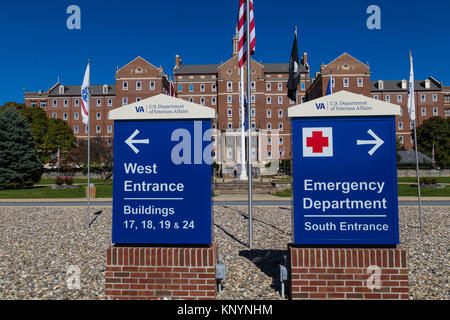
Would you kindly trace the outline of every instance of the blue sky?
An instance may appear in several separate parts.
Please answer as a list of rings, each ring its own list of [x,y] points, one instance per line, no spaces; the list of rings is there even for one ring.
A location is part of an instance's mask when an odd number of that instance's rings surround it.
[[[64,85],[81,84],[88,58],[91,58],[91,84],[113,83],[116,67],[121,67],[136,57],[141,56],[156,66],[162,65],[166,73],[171,76],[176,54],[180,54],[184,64],[218,63],[230,59],[237,17],[238,0],[213,1],[209,0],[181,1],[95,0],[0,1],[0,63],[2,75],[0,90],[0,106],[8,101],[23,102],[23,88],[33,91],[45,89],[57,82],[58,75]],[[431,75],[450,86],[450,0],[427,1],[333,0],[310,1],[296,0],[254,0],[256,32],[256,52],[253,58],[264,63],[288,62],[293,39],[294,25],[299,27],[299,52],[307,51],[312,77],[322,63],[328,63],[345,51],[363,62],[370,62],[372,80],[407,79],[409,72],[408,51],[412,50],[414,59],[416,79],[424,79]],[[81,30],[70,30],[66,27],[67,7],[74,4],[81,8]],[[381,10],[381,30],[369,30],[365,25],[370,15],[366,13],[367,6],[377,4]]]

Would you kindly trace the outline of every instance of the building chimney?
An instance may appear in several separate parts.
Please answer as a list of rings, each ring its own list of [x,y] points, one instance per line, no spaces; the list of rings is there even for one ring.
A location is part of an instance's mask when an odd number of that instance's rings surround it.
[[[302,57],[301,62],[308,70],[309,68],[308,62],[307,59],[307,54],[308,53],[304,52]]]

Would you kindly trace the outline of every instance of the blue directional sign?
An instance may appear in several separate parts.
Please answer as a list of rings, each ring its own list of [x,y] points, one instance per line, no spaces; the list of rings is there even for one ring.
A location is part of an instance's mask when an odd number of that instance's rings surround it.
[[[211,157],[211,121],[201,120],[158,120],[132,121],[115,121],[114,152],[113,220],[112,233],[112,242],[116,244],[210,244],[212,240]]]
[[[395,116],[374,116],[372,117],[348,117],[294,118],[292,122],[293,140],[293,208],[294,244],[339,245],[393,245],[399,243],[398,232],[398,209],[396,159]]]

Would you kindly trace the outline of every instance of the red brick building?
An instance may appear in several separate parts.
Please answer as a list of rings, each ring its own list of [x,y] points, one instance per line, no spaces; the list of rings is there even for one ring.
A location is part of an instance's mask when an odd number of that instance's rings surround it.
[[[332,83],[333,93],[341,90],[345,90],[377,99],[396,104],[401,106],[401,115],[396,117],[397,133],[397,137],[402,144],[408,149],[412,149],[413,145],[412,134],[413,124],[410,119],[407,109],[408,91],[407,93],[408,79],[396,80],[371,80],[371,74],[369,64],[364,64],[348,54],[345,53],[326,65],[322,65],[306,94],[308,101],[326,95],[326,92],[331,72],[333,77]],[[427,80],[415,80],[415,92],[416,114],[417,125],[419,125],[425,120],[433,116],[446,117],[450,116],[450,92],[449,87],[444,87],[442,83],[430,76]]]
[[[231,56],[227,61],[216,64],[183,64],[179,55],[176,56],[173,72],[174,85],[178,98],[213,108],[217,111],[218,119],[213,125],[215,129],[215,161],[231,172],[241,163],[241,135],[240,72],[237,54],[237,35],[233,39],[233,50]],[[253,129],[252,140],[252,157],[256,167],[262,172],[269,161],[277,164],[283,151],[285,160],[291,158],[291,130],[290,121],[287,117],[287,109],[296,104],[287,97],[288,63],[266,63],[251,59],[251,125]],[[397,104],[402,107],[402,115],[397,117],[397,136],[407,149],[412,149],[411,134],[412,128],[407,110],[407,80],[372,80],[369,63],[363,63],[345,52],[329,63],[321,65],[314,79],[310,78],[310,69],[306,52],[300,60],[301,81],[298,88],[298,102],[308,101],[325,95],[331,73],[333,77],[333,92],[345,90]],[[91,85],[92,136],[100,138],[105,143],[111,146],[113,137],[113,122],[107,119],[109,110],[162,93],[169,93],[169,80],[162,67],[157,67],[139,56],[138,57],[116,71],[114,84]],[[30,107],[42,107],[49,117],[66,120],[79,139],[87,139],[86,126],[81,122],[80,101],[80,86],[65,85],[61,83],[57,83],[47,91],[25,92],[25,104]],[[450,117],[450,88],[432,77],[427,79],[415,81],[416,113],[419,125],[426,119],[435,116]]]

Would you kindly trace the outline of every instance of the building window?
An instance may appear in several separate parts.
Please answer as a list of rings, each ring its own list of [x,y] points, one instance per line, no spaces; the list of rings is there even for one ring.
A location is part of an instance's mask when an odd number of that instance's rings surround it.
[[[88,133],[89,131],[89,126],[86,125],[85,128],[85,133]]]
[[[108,125],[107,127],[107,131],[108,133],[112,133],[112,125]]]
[[[74,120],[79,120],[79,113],[78,112],[74,112]]]
[[[278,83],[278,91],[282,91],[283,89],[283,84],[282,83]]]
[[[256,83],[257,82],[253,81],[251,83],[251,90],[254,90],[252,91],[256,90]]]
[[[253,103],[254,104],[256,100],[255,101],[255,96],[253,95],[251,95],[251,103]]]
[[[267,151],[267,158],[270,159],[272,158],[272,152],[271,151]]]
[[[136,84],[136,90],[141,91],[142,89],[142,82],[141,81],[137,81]]]
[[[374,95],[373,97],[376,101],[377,99],[378,101],[379,97],[378,95]]]
[[[52,118],[55,119],[57,118],[57,113],[52,113]]]
[[[278,128],[279,131],[283,131],[283,123],[279,123]]]
[[[68,107],[68,101],[66,98],[64,101],[64,107]]]
[[[450,109],[448,108],[444,110],[444,115],[447,116],[445,117],[450,116]]]
[[[212,105],[216,105],[216,97],[212,97],[211,99],[211,103]]]
[[[108,87],[109,86],[105,85],[103,87],[103,94],[107,94],[108,92]]]
[[[251,110],[251,117],[255,117],[256,115],[256,110],[257,109],[253,108]]]
[[[283,137],[280,137],[279,140],[279,145],[283,145],[284,141]]]
[[[182,85],[178,85],[178,92],[183,92],[183,86]]]
[[[227,109],[227,113],[229,119],[230,118],[232,117],[232,109]]]
[[[437,99],[437,94],[433,94],[433,102],[437,102],[438,98]]]
[[[203,92],[205,91],[205,85],[204,84],[200,84],[200,91]]]
[[[402,102],[402,95],[397,95],[397,102]]]
[[[112,142],[110,138],[108,139],[107,140],[107,146],[110,147],[112,146]]]
[[[63,115],[63,120],[68,120],[68,113],[64,112]]]
[[[335,78],[332,78],[332,81],[331,81],[333,89],[335,86]]]
[[[227,97],[227,103],[230,104],[232,103],[232,97],[233,96],[229,95]]]
[[[278,104],[283,104],[283,97],[282,96],[278,96]]]
[[[271,97],[269,96],[267,96],[266,101],[267,104],[271,104]]]
[[[233,153],[231,149],[228,149],[227,152],[227,157],[228,159],[232,159]]]
[[[79,99],[75,99],[74,103],[75,107],[79,107]]]
[[[205,99],[206,98],[202,97],[200,99],[200,104],[203,105],[205,104]]]
[[[269,132],[272,128],[271,123],[267,123],[267,129]]]
[[[267,110],[267,118],[271,118],[271,110]]]
[[[433,114],[434,116],[438,116],[438,108],[433,108]]]
[[[345,87],[349,87],[349,79],[347,78],[343,78],[343,86]]]
[[[98,125],[96,127],[96,133],[101,133],[101,127],[102,126]]]
[[[191,84],[189,86],[189,92],[193,92],[194,90],[194,86],[195,85]]]
[[[57,107],[57,100],[53,100],[53,107]]]
[[[267,137],[267,144],[270,145],[272,144],[272,138],[271,137]]]
[[[191,96],[189,99],[189,102],[193,103],[194,101],[194,100]]]
[[[254,122],[251,123],[251,128],[254,129],[256,128],[256,123]]]
[[[444,95],[444,102],[446,103],[450,103],[450,95],[446,95],[445,97]]]
[[[357,82],[358,87],[363,87],[363,78],[359,78],[358,77]]]
[[[136,100],[136,102],[138,102],[142,100],[142,98],[141,97],[137,97]]]
[[[385,100],[387,101],[385,102],[390,102],[390,95],[386,95]]]
[[[301,90],[303,90],[304,92],[305,88],[305,84],[303,81],[301,84]]]
[[[212,84],[211,86],[211,90],[214,92],[216,92],[217,88],[216,84]]]
[[[425,102],[426,101],[426,97],[425,94],[421,94],[421,102]]]
[[[227,89],[228,91],[232,91],[233,87],[232,81],[227,81]]]
[[[97,120],[101,120],[101,112],[97,112],[96,117]]]
[[[278,111],[278,117],[281,118],[283,117],[283,111],[284,110],[280,109]]]
[[[122,99],[122,103],[123,105],[127,105],[128,103],[128,97],[127,99],[126,97]]]
[[[230,122],[228,122],[227,127],[228,129],[232,129],[232,123]]]
[[[47,107],[47,103],[45,102],[41,102],[40,105],[40,107],[45,108]]]
[[[97,99],[97,106],[100,107],[101,105],[101,99]]]
[[[398,128],[399,130],[403,130],[403,122],[398,122]]]
[[[113,102],[112,99],[108,99],[108,106],[112,106]]]
[[[76,124],[74,127],[74,133],[77,134],[79,133],[79,128]]]
[[[399,136],[399,141],[402,145],[404,143],[404,139],[403,136]]]
[[[421,108],[421,115],[424,116],[426,115],[426,108]]]
[[[267,91],[271,91],[271,83],[267,83],[266,85],[266,89]]]
[[[129,82],[125,81],[123,83],[123,90],[128,90],[128,83]]]

